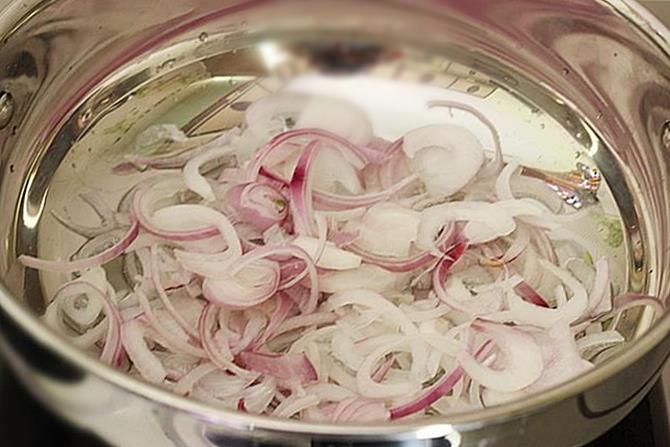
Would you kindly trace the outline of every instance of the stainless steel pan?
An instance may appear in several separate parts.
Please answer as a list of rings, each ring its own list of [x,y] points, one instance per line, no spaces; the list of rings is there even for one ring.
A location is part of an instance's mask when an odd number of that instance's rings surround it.
[[[38,228],[54,172],[94,123],[129,99],[126,93],[164,72],[178,69],[210,53],[271,39],[295,49],[295,57],[315,65],[323,63],[318,48],[342,49],[337,42],[357,42],[351,48],[374,48],[373,57],[358,57],[343,68],[356,71],[358,65],[374,65],[400,45],[451,57],[486,79],[485,83],[514,92],[551,114],[592,151],[621,209],[629,251],[629,287],[664,297],[670,292],[670,182],[670,33],[635,2],[620,0],[287,1],[177,0],[159,3],[146,0],[29,0],[12,2],[0,10],[0,235],[3,243],[0,252],[0,348],[17,374],[42,401],[73,423],[88,428],[114,444],[131,446],[210,445],[346,445],[364,441],[395,445],[577,445],[596,437],[624,417],[653,385],[670,351],[670,315],[652,325],[646,312],[628,312],[621,325],[631,344],[617,355],[601,363],[595,370],[566,384],[520,401],[451,417],[366,426],[326,425],[264,418],[212,408],[140,382],[100,364],[47,329],[37,318],[45,306],[37,276],[16,263],[17,254],[36,252]],[[226,70],[211,61],[201,66],[201,70]],[[599,135],[606,145],[589,140],[589,135]],[[326,65],[323,70],[341,70],[343,65]]]

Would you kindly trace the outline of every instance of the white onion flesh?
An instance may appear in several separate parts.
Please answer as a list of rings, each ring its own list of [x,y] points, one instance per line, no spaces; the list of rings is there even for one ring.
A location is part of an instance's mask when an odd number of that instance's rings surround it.
[[[472,180],[481,167],[484,161],[484,150],[478,139],[468,130],[460,126],[443,124],[423,127],[412,131],[404,136],[403,151],[412,161],[414,168],[419,174],[430,194],[449,196],[457,192]],[[445,173],[444,168],[453,163],[457,168]]]

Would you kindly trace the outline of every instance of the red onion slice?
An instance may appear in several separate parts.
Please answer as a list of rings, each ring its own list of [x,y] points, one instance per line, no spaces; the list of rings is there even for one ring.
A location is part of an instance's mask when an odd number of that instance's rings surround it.
[[[291,243],[306,252],[313,259],[317,259],[316,266],[326,269],[333,270],[346,270],[356,268],[360,266],[362,260],[360,256],[347,250],[340,249],[333,244],[327,241],[320,256],[318,256],[319,248],[319,240],[311,237],[299,236]]]
[[[153,210],[154,202],[161,198],[165,193],[161,191],[160,186],[165,185],[160,183],[147,188],[140,188],[134,194],[132,209],[133,214],[144,230],[152,234],[167,240],[176,241],[192,241],[210,238],[219,234],[219,230],[213,226],[195,227],[192,226],[193,222],[188,220],[189,215],[176,215],[174,208],[166,211],[161,221],[168,222],[172,225],[174,224],[173,219],[176,218],[187,222],[180,222],[180,227],[186,227],[186,229],[177,230],[173,227],[167,228],[162,228],[151,220],[157,211]],[[182,185],[181,180],[177,179],[171,179],[165,182],[170,184]]]
[[[208,181],[200,172],[200,168],[206,163],[231,154],[235,149],[234,145],[224,144],[220,146],[209,143],[206,150],[189,160],[183,169],[183,177],[185,185],[192,191],[196,193],[205,200],[210,201],[214,201],[216,197],[212,188]]]
[[[411,257],[405,258],[396,258],[381,256],[368,252],[360,248],[357,244],[354,243],[347,246],[348,250],[360,255],[365,262],[376,265],[392,272],[410,272],[427,265],[436,259],[432,244],[430,249]],[[434,242],[434,246],[437,247],[437,251],[442,253],[448,249],[452,244],[457,234],[455,225],[451,222],[447,222],[441,230],[438,240]]]
[[[473,330],[480,332],[491,338],[500,353],[503,364],[500,369],[496,369],[482,365],[466,348],[459,353],[458,361],[469,376],[481,384],[493,390],[508,392],[520,390],[532,384],[541,376],[544,366],[542,353],[534,338],[519,329],[498,324],[480,321],[476,321],[470,326]]]
[[[199,365],[184,376],[177,382],[173,392],[179,395],[186,396],[190,395],[194,387],[197,383],[208,375],[217,370],[217,366],[211,362],[207,362]]]
[[[586,318],[590,317],[597,309],[601,308],[609,293],[611,288],[610,281],[609,264],[606,258],[600,258],[595,262],[596,274],[593,285],[589,294],[587,309],[584,314]],[[610,303],[604,303],[606,307],[610,307]]]
[[[204,307],[198,323],[198,328],[201,342],[207,358],[221,369],[225,371],[228,371],[241,377],[249,377],[250,372],[240,367],[233,362],[233,356],[230,350],[227,342],[217,344],[212,335],[212,325],[216,323],[216,318],[220,308],[208,302]]]
[[[156,355],[148,348],[144,340],[145,334],[145,329],[144,324],[136,320],[131,320],[123,324],[122,337],[123,345],[129,358],[142,377],[146,380],[152,383],[160,383],[167,377],[167,373],[163,365]]]
[[[276,189],[269,185],[262,183],[248,183],[236,185],[227,191],[226,196],[226,207],[231,209],[234,216],[236,216],[238,221],[248,222],[255,228],[260,231],[264,231],[273,226],[282,222],[286,217],[288,213],[288,204],[285,197]]]
[[[94,256],[71,261],[59,261],[45,260],[26,255],[20,255],[18,259],[22,263],[27,267],[42,270],[56,272],[66,272],[83,271],[100,266],[116,258],[125,252],[125,251],[135,240],[139,233],[139,223],[134,219],[125,236],[117,243],[106,250]]]
[[[294,305],[293,301],[283,292],[279,292],[277,296],[275,309],[262,336],[250,347],[253,351],[257,346],[261,346],[271,339],[288,317]]]
[[[203,350],[187,341],[186,334],[180,334],[164,324],[157,316],[153,307],[144,293],[139,286],[133,293],[137,298],[146,319],[154,331],[158,334],[161,344],[177,352],[195,356],[199,358],[206,358],[207,356]]]
[[[264,374],[269,375],[281,380],[297,381],[300,383],[306,383],[317,380],[317,376],[316,371],[307,357],[303,354],[266,354],[254,352],[243,352],[239,355],[241,362],[249,369]]]
[[[463,368],[459,366],[450,372],[443,375],[442,378],[427,390],[416,398],[406,403],[391,409],[389,413],[391,420],[402,418],[422,411],[429,407],[453,389],[456,384],[462,379],[464,372]],[[475,354],[475,358],[480,362],[489,355],[493,347],[493,343],[489,340],[482,344]]]
[[[516,285],[513,290],[517,294],[523,299],[528,302],[537,306],[546,308],[550,308],[550,305],[548,303],[534,288],[524,281],[522,281]]]
[[[354,208],[370,206],[388,199],[392,196],[410,185],[416,181],[418,177],[415,175],[410,175],[391,186],[387,189],[382,191],[352,196],[343,195],[319,191],[313,191],[313,197],[314,203],[318,209],[325,210],[348,210]]]
[[[313,211],[311,187],[310,176],[310,168],[319,145],[319,141],[313,141],[306,146],[299,158],[289,186],[290,206],[296,233],[305,236],[311,236],[316,234],[317,232],[313,218]]]
[[[424,184],[428,193],[432,195],[449,196],[457,192],[472,180],[480,169],[484,161],[484,152],[480,142],[470,131],[460,126],[448,124],[441,124],[422,127],[411,131],[404,136],[403,151],[411,159],[414,170],[420,177]],[[449,175],[444,175],[444,168],[447,164],[453,167]]]
[[[359,423],[384,421],[388,419],[389,415],[383,401],[376,400],[359,397],[355,397],[340,402],[335,408],[329,418],[333,422],[354,422]]]
[[[514,321],[518,323],[528,324],[541,327],[550,327],[560,321],[571,323],[579,319],[586,309],[588,304],[588,299],[586,291],[583,285],[578,281],[568,272],[540,258],[539,262],[541,266],[559,279],[572,291],[573,295],[566,304],[557,308],[547,308],[538,306],[527,302],[523,300],[517,295],[511,292],[507,294],[510,311]]]
[[[55,293],[54,298],[69,296],[75,296],[81,294],[89,296],[94,296],[102,302],[104,312],[107,319],[107,332],[104,343],[104,346],[100,356],[100,360],[115,367],[120,366],[123,360],[122,333],[122,318],[115,304],[110,297],[107,291],[104,291],[94,284],[84,278],[67,283],[60,287]]]
[[[476,108],[461,102],[445,100],[434,100],[428,102],[428,107],[442,107],[458,109],[469,113],[476,117],[479,121],[487,127],[492,136],[494,144],[494,158],[487,164],[483,167],[479,174],[482,178],[497,175],[503,167],[503,154],[498,130],[494,124]]]
[[[307,102],[298,117],[295,128],[302,129],[319,128],[359,145],[365,145],[371,141],[373,136],[372,125],[367,114],[353,103],[339,98],[324,96],[312,96]]]
[[[241,309],[251,307],[260,304],[273,296],[279,285],[280,274],[278,265],[272,261],[260,260],[242,270],[217,278],[209,277],[204,280],[202,288],[204,297],[211,302],[223,306],[234,309]]]

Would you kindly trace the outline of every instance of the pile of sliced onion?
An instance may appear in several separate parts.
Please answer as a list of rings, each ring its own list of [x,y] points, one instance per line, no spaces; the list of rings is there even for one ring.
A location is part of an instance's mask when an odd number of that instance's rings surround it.
[[[100,197],[83,194],[82,199],[101,219],[97,227],[56,217],[68,229],[88,239],[76,254],[64,253],[59,261],[21,255],[25,267],[75,276],[60,286],[48,307],[44,320],[108,364],[180,394],[239,411],[325,422],[358,422],[452,413],[516,399],[567,380],[592,367],[592,358],[625,342],[611,323],[616,315],[634,306],[650,306],[658,314],[665,305],[653,297],[632,293],[612,297],[611,265],[593,251],[593,243],[570,237],[564,225],[580,216],[551,211],[556,198],[548,187],[546,201],[514,195],[511,182],[524,173],[513,159],[503,164],[498,131],[477,109],[451,101],[427,106],[455,107],[474,115],[491,129],[496,147],[486,147],[470,129],[447,123],[414,129],[394,142],[376,137],[366,113],[343,100],[282,94],[258,101],[248,108],[245,125],[205,144],[185,150],[180,146],[173,156],[129,158],[123,170],[142,168],[144,174],[117,207],[108,207]],[[126,284],[107,280],[121,264]]]

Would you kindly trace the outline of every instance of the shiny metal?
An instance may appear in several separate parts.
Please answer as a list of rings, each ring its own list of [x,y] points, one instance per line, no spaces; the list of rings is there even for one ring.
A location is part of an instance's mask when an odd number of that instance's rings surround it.
[[[13,98],[11,94],[7,92],[0,92],[0,129],[5,128],[10,122],[13,116],[14,112],[14,102]]]
[[[366,426],[316,424],[259,417],[209,407],[140,382],[98,363],[44,327],[36,317],[45,307],[38,275],[15,262],[18,253],[36,253],[39,225],[49,194],[54,173],[71,151],[104,116],[138,98],[132,94],[159,76],[172,96],[179,95],[179,81],[229,69],[209,56],[274,39],[292,54],[292,62],[279,76],[289,76],[307,65],[331,73],[347,73],[394,59],[399,48],[450,58],[466,70],[454,73],[429,63],[422,79],[449,78],[448,87],[485,97],[498,88],[514,93],[523,101],[552,115],[594,158],[620,208],[629,252],[628,288],[666,297],[670,291],[670,154],[665,143],[670,111],[670,33],[634,2],[621,0],[480,0],[435,2],[426,0],[342,1],[178,0],[156,4],[148,0],[28,0],[14,2],[0,12],[0,65],[7,68],[0,76],[0,88],[13,96],[15,107],[11,125],[0,131],[0,201],[4,208],[0,221],[1,252],[0,263],[0,348],[20,377],[39,398],[72,423],[94,431],[113,444],[128,446],[223,446],[232,445],[345,445],[357,441],[376,441],[391,445],[577,445],[594,438],[624,417],[654,384],[670,351],[670,314],[649,328],[649,314],[632,315],[622,323],[631,341],[628,348],[572,382],[517,402],[451,417]],[[264,74],[269,69],[251,58],[237,60],[236,73]],[[117,150],[122,141],[111,141],[109,150]],[[234,97],[230,103],[244,108]]]
[[[527,176],[543,180],[551,188],[568,204],[578,209],[582,208],[584,204],[592,204],[597,202],[597,194],[602,182],[602,177],[598,169],[583,163],[578,162],[575,169],[568,172],[548,172],[537,168],[525,167],[522,169],[522,173]]]

